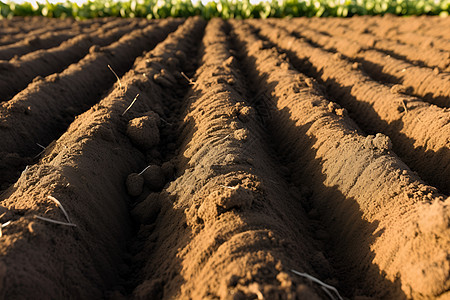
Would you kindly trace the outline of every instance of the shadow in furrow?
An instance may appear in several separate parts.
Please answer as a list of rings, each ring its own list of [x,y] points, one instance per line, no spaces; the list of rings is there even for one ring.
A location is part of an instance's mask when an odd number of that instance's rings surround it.
[[[380,298],[406,299],[406,295],[401,290],[401,280],[392,281],[388,280],[376,264],[370,263],[375,256],[371,248],[375,240],[383,233],[383,229],[379,229],[379,221],[367,222],[358,203],[354,198],[346,196],[341,192],[338,186],[325,184],[331,179],[327,178],[326,162],[321,159],[317,149],[318,138],[309,133],[311,127],[319,126],[315,121],[301,124],[287,107],[280,110],[277,107],[280,95],[271,94],[270,87],[281,83],[277,81],[269,81],[266,76],[258,74],[256,60],[241,50],[240,57],[242,68],[246,78],[250,79],[251,93],[257,96],[252,102],[259,115],[262,119],[271,142],[272,147],[278,155],[280,161],[288,167],[290,175],[287,180],[293,184],[306,197],[307,201],[299,203],[307,213],[313,230],[313,236],[319,243],[320,250],[330,263],[331,270],[311,261],[317,272],[323,278],[331,278],[330,283],[335,285],[342,294],[348,297],[365,296]],[[235,49],[243,49],[236,40]]]
[[[391,137],[393,142],[393,150],[411,169],[419,174],[421,178],[430,184],[437,187],[442,193],[446,194],[450,193],[450,188],[446,179],[450,177],[450,166],[448,162],[450,158],[450,149],[445,147],[441,148],[437,151],[429,150],[425,150],[423,146],[416,146],[415,139],[407,136],[401,132],[403,128],[403,122],[400,120],[388,123],[380,118],[377,112],[370,104],[359,101],[351,94],[352,86],[345,86],[333,79],[322,80],[323,70],[319,70],[308,61],[303,59],[298,59],[294,52],[284,49],[282,50],[288,55],[290,63],[300,72],[308,76],[316,79],[325,89],[327,98],[347,109],[350,117],[368,134],[374,134],[381,132]],[[271,46],[275,46],[262,36],[258,35],[260,39]],[[404,108],[398,103],[398,111],[404,111]]]

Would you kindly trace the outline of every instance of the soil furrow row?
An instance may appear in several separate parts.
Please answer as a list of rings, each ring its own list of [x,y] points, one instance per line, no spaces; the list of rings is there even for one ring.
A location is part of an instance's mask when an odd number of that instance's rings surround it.
[[[383,38],[383,39],[369,33],[361,33],[351,29],[347,29],[340,27],[331,27],[324,30],[329,34],[336,36],[350,39],[356,42],[363,42],[367,47],[382,51],[397,58],[402,59],[414,64],[431,67],[437,67],[445,71],[450,71],[450,52],[446,51],[440,51],[436,49],[428,48],[423,48],[418,51],[417,47],[412,46],[400,43]],[[297,23],[300,25],[306,21],[303,18]],[[314,28],[313,24],[310,25]]]
[[[414,18],[416,21],[416,27],[414,31],[415,32],[421,33],[428,36],[433,36],[437,38],[448,38],[448,31],[450,27],[450,18],[432,18],[430,23],[425,16],[421,16],[423,17],[418,17]],[[396,23],[401,27],[410,27],[406,24],[403,24],[397,20]],[[411,30],[411,29],[405,30],[403,31],[407,32]],[[422,25],[419,23],[422,22]]]
[[[222,298],[250,298],[260,294],[272,299],[291,297],[298,295],[312,299],[326,296],[319,288],[308,287],[308,281],[291,273],[290,268],[317,276],[318,271],[309,262],[316,260],[326,269],[328,265],[322,253],[314,248],[314,242],[308,235],[309,228],[306,215],[299,202],[301,195],[288,193],[289,188],[277,172],[276,165],[265,151],[265,146],[261,137],[262,130],[252,107],[248,106],[241,92],[247,90],[237,68],[239,64],[231,54],[227,39],[227,27],[223,20],[215,19],[208,23],[202,43],[201,64],[194,77],[192,91],[187,97],[188,103],[185,113],[180,152],[177,161],[178,177],[159,194],[151,194],[135,207],[134,214],[143,224],[140,232],[144,249],[139,255],[138,265],[145,265],[142,283],[134,290],[134,296],[139,299],[147,297],[189,299]]]
[[[35,51],[19,58],[10,60],[9,62],[4,61],[0,62],[0,100],[5,101],[10,99],[17,93],[28,85],[33,79],[37,80],[41,77],[60,72],[72,63],[78,61],[90,51],[100,46],[105,46],[117,40],[124,35],[140,29],[134,29],[134,24],[130,24],[122,27],[117,24],[116,28],[105,31],[101,28],[89,34],[83,34],[64,42],[59,46],[51,49]]]
[[[156,20],[107,18],[79,22],[72,19],[17,18],[0,20],[0,247],[0,299],[211,299],[446,299],[450,297],[450,106],[449,76],[450,57],[444,58],[450,18],[427,17],[363,17],[343,18],[230,20],[193,18]],[[1,57],[9,51],[16,56],[6,62]],[[429,67],[432,60],[435,65],[441,59],[441,67]]]
[[[397,33],[389,38],[394,39],[400,42],[418,47],[419,52],[423,48],[434,48],[445,51],[450,52],[450,40],[445,38],[439,38],[431,37],[416,33]],[[384,38],[383,37],[377,34],[380,38]],[[375,33],[377,32],[372,32]]]
[[[58,46],[63,42],[81,33],[80,32],[69,29],[66,31],[62,31],[61,33],[57,33],[49,32],[40,36],[36,36],[23,39],[15,43],[10,44],[0,47],[0,60],[8,60],[16,56],[21,56],[27,53],[35,51],[41,49],[47,49],[52,48]]]
[[[72,38],[82,33],[88,34],[98,29],[96,26],[93,28],[87,28],[83,31],[81,27],[75,28],[72,26],[66,30],[62,30],[55,32],[53,31],[38,35],[34,35],[23,39],[15,43],[4,46],[0,46],[0,60],[8,60],[14,57],[19,56],[42,49],[43,50],[59,46],[63,42]],[[138,21],[131,22],[127,22],[120,20],[119,20],[108,23],[109,24],[117,23],[113,26],[126,26],[128,23],[137,26]],[[106,32],[110,28],[102,28]]]
[[[449,28],[450,23],[448,18],[433,17],[427,16],[418,17],[398,18],[387,15],[385,16],[355,16],[352,18],[333,18],[333,22],[329,22],[328,27],[343,27],[353,31],[353,29],[362,33],[376,30],[381,38],[392,37],[399,33],[411,33],[424,34],[431,37],[440,38],[444,37],[447,33],[446,29]],[[309,19],[316,24],[321,24],[322,27],[328,22],[324,19],[316,18],[317,19]],[[322,28],[326,30],[326,26]]]
[[[31,31],[35,30],[43,25],[47,25],[47,24],[51,26],[56,24],[64,26],[69,26],[73,24],[75,20],[70,18],[66,19],[62,22],[58,22],[57,20],[53,20],[49,18],[44,18],[40,17],[36,18],[32,17],[17,17],[10,20],[4,20],[4,25],[0,29],[0,33],[4,35],[25,34]]]
[[[356,19],[347,26],[350,29],[355,27],[356,23],[364,26],[359,26],[358,30],[361,32],[366,31],[371,33],[382,39],[388,38],[389,39],[398,41],[403,43],[425,48],[434,48],[442,50],[450,51],[450,40],[444,37],[449,35],[450,32],[446,26],[437,22],[440,19],[432,18],[424,24],[424,21],[416,27],[411,28],[411,22],[396,22],[389,18],[387,19],[383,19],[383,23],[379,24],[380,20],[376,19],[372,20],[372,22],[366,22],[363,24],[360,20]],[[439,28],[441,37],[431,36],[427,33],[434,28]],[[428,32],[424,35],[422,32]]]
[[[180,31],[171,36],[172,42],[163,47],[155,49],[138,71],[148,78],[152,78],[156,86],[147,90],[146,94],[150,97],[156,97],[160,99],[159,106],[152,108],[154,112],[136,118],[129,122],[126,132],[134,144],[146,153],[146,164],[137,169],[127,177],[128,193],[133,196],[131,215],[136,223],[138,231],[128,249],[132,258],[129,266],[128,279],[122,288],[113,292],[132,296],[137,299],[153,298],[157,299],[160,292],[161,283],[166,278],[167,273],[153,282],[144,278],[158,272],[157,268],[149,270],[145,263],[154,253],[147,253],[147,245],[155,239],[148,236],[153,229],[152,225],[161,208],[159,199],[167,199],[165,205],[170,206],[171,202],[162,190],[178,174],[176,156],[179,152],[178,144],[179,128],[182,123],[182,112],[185,105],[183,101],[186,97],[190,84],[189,78],[194,73],[197,66],[196,58],[206,22],[197,17],[194,24],[190,18],[188,20],[195,29],[186,27],[184,31]],[[163,249],[164,259],[157,265],[161,268],[177,260],[170,254],[177,249]],[[179,220],[177,215],[172,215],[173,219],[162,231],[170,231]],[[157,125],[160,129],[155,131]]]
[[[396,32],[409,32],[426,33],[426,35],[431,36],[440,37],[445,36],[450,25],[450,22],[448,18],[435,17],[417,16],[410,18],[398,18],[390,16],[385,17],[387,18],[378,17],[373,19],[372,22],[382,21],[386,20],[386,24],[379,24],[375,27],[378,27],[384,31],[388,35],[390,30],[394,36]],[[371,18],[365,17],[359,17],[366,20]],[[352,22],[349,22],[349,26],[351,26]]]
[[[442,70],[448,72],[450,71],[450,52],[445,51],[441,51],[433,49],[420,49],[420,51],[415,47],[410,46],[391,41],[386,39],[381,40],[377,39],[373,47],[378,50],[382,51],[397,58],[404,59],[412,63],[423,66],[433,67],[437,67]],[[353,35],[353,33],[346,32],[345,35],[353,37],[357,40],[359,35]]]
[[[375,50],[366,50],[359,53],[356,59],[362,64],[364,70],[368,72],[374,79],[401,85],[393,87],[394,91],[407,94],[421,98],[428,102],[441,107],[450,108],[450,72],[441,72],[437,69],[432,69],[425,67],[416,66],[404,61],[395,58]]]
[[[85,30],[88,28],[98,28],[102,25],[106,23],[106,21],[96,20],[88,20],[76,22],[72,19],[66,19],[61,22],[51,22],[53,23],[46,22],[41,18],[36,18],[35,20],[30,22],[36,22],[35,28],[29,31],[20,31],[16,33],[5,34],[0,37],[0,45],[6,45],[10,44],[15,43],[24,39],[33,37],[41,35],[47,33],[51,27],[52,32],[55,32],[67,30],[75,28],[79,28]],[[11,20],[17,20],[16,23],[26,22],[27,18],[14,18]],[[12,25],[12,28],[17,29],[17,25]]]
[[[161,75],[161,67],[156,58],[164,61],[171,56],[172,61],[183,53],[183,47],[191,37],[199,34],[204,22],[196,18],[188,21],[139,61],[136,66],[121,78],[122,87],[117,87],[98,104],[85,113],[79,116],[60,139],[47,148],[40,162],[24,171],[15,185],[2,195],[2,224],[7,220],[12,221],[1,237],[2,268],[6,265],[8,277],[3,278],[2,297],[7,298],[25,298],[31,295],[40,299],[85,298],[103,298],[106,290],[112,290],[115,285],[120,285],[126,280],[120,277],[126,270],[127,257],[123,256],[127,240],[131,237],[132,229],[128,206],[130,200],[124,183],[127,175],[145,165],[145,155],[135,146],[128,130],[133,119],[145,116],[157,117],[154,111],[159,112],[165,100],[163,96],[167,93],[153,76],[145,71]],[[76,227],[51,224],[32,217],[38,215],[61,221],[61,210],[46,197],[50,195],[59,200],[65,208]],[[138,93],[139,97],[133,106],[126,110]],[[141,136],[152,135],[151,131],[140,132]]]
[[[344,59],[338,54],[332,54],[296,38],[284,29],[274,27],[254,20],[253,24],[260,29],[260,34],[281,48],[286,50],[296,67],[300,70],[312,75],[324,83],[330,96],[349,111],[353,119],[368,133],[374,133],[381,132],[389,136],[393,142],[393,149],[409,167],[418,172],[422,178],[439,188],[444,193],[449,193],[450,171],[450,111],[424,102],[419,99],[405,95],[395,93],[387,86],[373,80],[352,63]]]
[[[71,65],[62,73],[54,74],[33,83],[19,93],[11,100],[0,105],[0,153],[0,190],[16,179],[25,165],[31,163],[34,157],[43,150],[36,145],[38,144],[46,146],[63,133],[68,125],[72,122],[73,118],[97,102],[105,91],[110,88],[117,79],[113,73],[108,69],[108,64],[121,77],[132,65],[136,57],[140,56],[144,50],[148,51],[161,41],[180,24],[180,20],[163,20],[156,24],[150,25],[142,30],[137,30],[125,36],[108,46],[96,49],[77,63]]]
[[[425,67],[416,66],[405,61],[397,59],[377,50],[370,49],[356,42],[347,39],[343,37],[339,38],[332,36],[326,35],[302,25],[302,27],[294,28],[292,32],[298,37],[302,37],[307,39],[314,44],[324,48],[329,51],[336,51],[346,56],[362,63],[363,69],[371,75],[375,79],[379,81],[386,81],[395,84],[399,84],[404,85],[394,87],[401,93],[405,93],[422,98],[433,104],[443,107],[450,107],[450,73],[440,73]],[[282,25],[290,27],[288,21],[273,21],[270,23],[276,26]]]
[[[319,212],[320,221],[327,226],[330,231],[328,246],[335,256],[334,267],[340,263],[343,281],[339,283],[348,297],[365,296],[389,299],[399,299],[407,297],[431,298],[448,296],[450,284],[447,274],[449,262],[448,251],[450,244],[448,219],[450,215],[450,198],[437,193],[435,188],[426,185],[391,151],[389,138],[381,134],[365,136],[339,106],[325,99],[319,85],[314,80],[299,73],[269,44],[259,39],[245,23],[234,21],[232,27],[241,44],[241,48],[248,67],[254,69],[250,76],[265,98],[277,107],[270,120],[277,143],[297,172],[291,176],[298,185],[304,185],[312,190],[309,196],[310,205]],[[296,42],[279,31],[274,33],[279,45]],[[264,33],[263,25],[259,24],[262,29],[260,33]],[[302,49],[304,54],[311,49]]]

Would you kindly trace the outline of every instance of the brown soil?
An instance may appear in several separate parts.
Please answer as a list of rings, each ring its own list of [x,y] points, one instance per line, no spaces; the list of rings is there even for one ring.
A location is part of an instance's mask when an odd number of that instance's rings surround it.
[[[33,18],[16,18],[0,21],[0,33],[9,35],[1,49],[22,49],[23,55],[1,63],[3,102],[0,108],[0,299],[42,298],[185,299],[447,299],[450,295],[450,146],[449,73],[445,66],[434,65],[427,55],[446,53],[446,19],[421,16],[402,20],[389,16],[368,18],[224,21],[217,19],[206,22],[198,18],[158,21],[101,19],[82,22]],[[28,43],[43,26],[56,29],[40,40],[66,41],[54,47]],[[420,60],[413,59],[408,49],[423,53]],[[414,36],[432,36],[435,43],[427,42]],[[442,26],[440,36],[432,26]]]
[[[331,25],[321,21],[306,22],[314,27],[333,35],[351,39],[357,42],[362,41],[369,47],[382,51],[390,55],[422,65],[432,67],[437,67],[449,71],[450,63],[450,51],[440,48],[434,46],[434,41],[440,44],[445,44],[448,38],[447,30],[450,25],[447,20],[447,24],[435,25],[438,28],[442,28],[441,32],[442,36],[447,38],[437,37],[432,37],[432,41],[418,47],[417,45],[412,45],[406,41],[397,39],[397,34],[400,30],[395,28],[400,24],[388,26],[390,19],[388,16],[385,22],[375,22],[376,18],[369,22],[364,18],[355,18],[350,21],[342,20],[338,20]],[[304,24],[305,19],[297,19],[298,24]],[[415,21],[410,19],[405,21],[406,25]],[[413,35],[417,33],[411,33],[411,28],[407,31]]]
[[[115,28],[111,29],[109,26],[105,25],[98,29],[89,33],[82,34],[62,43],[58,46],[47,50],[38,50],[19,57],[15,57],[8,61],[0,61],[0,101],[4,101],[8,100],[14,95],[24,88],[33,80],[38,80],[45,76],[62,71],[70,64],[77,61],[86,55],[93,46],[105,46],[115,41],[122,36],[128,33],[129,34],[134,30],[139,30],[142,25],[135,21],[126,26],[122,26],[123,21],[119,22],[115,22]]]
[[[42,49],[47,49],[59,46],[63,42],[78,35],[85,33],[88,34],[99,29],[97,24],[90,26],[71,26],[64,30],[58,30],[49,32],[45,32],[42,34],[30,33],[29,36],[25,37],[14,43],[6,45],[0,46],[0,60],[8,60],[16,56],[22,56],[25,54]],[[130,20],[122,19],[110,21],[106,26],[102,27],[105,31],[116,26],[124,26],[132,22]]]
[[[394,151],[412,168],[424,178],[438,187],[445,193],[449,193],[450,171],[450,112],[448,108],[443,109],[429,104],[421,99],[408,96],[388,85],[374,80],[356,64],[343,57],[339,52],[334,54],[300,39],[285,29],[271,26],[264,22],[254,21],[254,25],[260,29],[260,34],[289,53],[295,66],[300,70],[316,78],[325,85],[329,96],[348,110],[353,119],[368,133],[374,134],[381,132],[387,135],[392,139]],[[287,26],[297,28],[292,23]]]
[[[346,27],[349,28],[356,28],[361,32],[369,32],[381,38],[386,38],[406,44],[428,48],[433,48],[450,51],[450,41],[446,31],[441,29],[449,26],[450,24],[449,20],[445,18],[436,18],[424,21],[424,17],[396,18],[387,18],[382,22],[378,22],[377,18],[357,17],[350,20]]]
[[[32,83],[9,101],[0,104],[0,134],[4,142],[0,146],[0,169],[4,170],[0,175],[0,179],[3,185],[9,180],[12,184],[20,174],[17,169],[23,169],[27,164],[31,163],[42,150],[37,144],[47,146],[61,135],[76,116],[84,111],[97,102],[101,97],[117,80],[112,71],[107,68],[108,64],[119,76],[124,74],[131,66],[136,58],[145,50],[149,50],[166,37],[169,32],[174,30],[180,22],[169,20],[156,25],[151,24],[142,30],[137,30],[125,36],[108,46],[92,48],[89,54],[78,62],[71,65],[60,74],[53,74]],[[8,167],[13,156],[17,167],[13,168]],[[60,105],[62,96],[64,105]]]
[[[312,44],[322,47],[329,51],[342,54],[351,59],[362,64],[363,69],[371,75],[375,79],[381,81],[386,81],[390,83],[403,85],[401,92],[423,98],[431,103],[435,104],[442,107],[450,107],[450,74],[447,72],[441,72],[438,67],[433,69],[426,67],[418,66],[408,62],[391,56],[363,42],[360,42],[357,37],[352,39],[347,38],[346,35],[340,36],[334,36],[323,33],[318,29],[303,23],[294,30],[297,35],[308,40]],[[444,66],[445,70],[450,63],[450,53],[448,53],[447,58],[440,61]],[[275,22],[272,24],[277,25],[282,22]],[[289,24],[287,20],[284,24]]]
[[[106,18],[100,19],[93,19],[81,21],[76,21],[70,18],[67,18],[63,20],[57,20],[50,18],[45,19],[38,17],[26,17],[22,18],[18,17],[10,20],[2,20],[0,27],[0,32],[2,32],[2,36],[0,38],[0,46],[22,41],[23,39],[37,37],[48,32],[50,27],[53,33],[70,29],[74,30],[78,29],[85,30],[89,28],[96,29],[100,28],[104,23],[114,23],[115,20]]]

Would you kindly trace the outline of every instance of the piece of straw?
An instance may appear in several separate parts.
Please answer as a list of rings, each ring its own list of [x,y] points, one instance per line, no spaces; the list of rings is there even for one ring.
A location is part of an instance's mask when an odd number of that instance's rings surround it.
[[[1,223],[0,230],[0,237],[4,236],[2,234],[2,229],[7,226],[12,222],[10,221],[8,221],[6,222],[2,224]],[[4,215],[3,213],[2,217]]]
[[[109,69],[110,69],[117,79],[119,86],[120,89],[122,89],[122,85],[120,79],[116,73],[109,64],[107,65]]]
[[[184,72],[181,72],[181,75],[192,85],[196,85],[196,83],[189,78]]]
[[[337,295],[337,299],[342,300],[343,300],[336,288],[327,284],[312,276],[306,273],[303,273],[293,270],[290,271],[298,275],[306,278],[320,285],[321,285],[322,288],[332,300],[336,298],[329,292],[332,291]]]
[[[43,149],[43,150],[37,154],[34,158],[36,158],[40,156],[46,149],[47,148],[42,145],[38,143],[35,144]]]
[[[71,223],[70,219],[67,212],[62,205],[59,200],[58,200],[54,197],[49,195],[48,197],[47,195],[47,198],[53,201],[57,204],[64,214],[69,224],[70,223]]]
[[[64,222],[58,221],[51,219],[43,217],[36,215],[34,217],[41,220],[52,223],[60,225],[70,226],[74,227],[78,226],[76,224]]]
[[[151,165],[150,165],[145,168],[139,173],[138,174],[138,175],[142,175]]]
[[[127,111],[131,108],[137,99],[139,95],[138,93],[132,102],[122,114],[123,117]]]

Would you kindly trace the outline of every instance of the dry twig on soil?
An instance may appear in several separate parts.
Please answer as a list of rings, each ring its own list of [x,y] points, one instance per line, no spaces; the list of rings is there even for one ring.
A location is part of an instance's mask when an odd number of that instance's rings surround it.
[[[66,218],[68,222],[63,222],[47,218],[36,215],[34,217],[41,220],[52,223],[60,225],[64,225],[69,226],[76,227],[77,225],[71,222],[69,216],[67,212],[62,205],[61,202],[54,197],[49,195],[49,196],[46,197],[50,200],[51,200],[57,204],[57,205],[62,211]]]
[[[146,167],[139,173],[138,174],[138,175],[142,175],[151,165],[150,165]]]
[[[3,236],[2,231],[3,228],[7,226],[12,222],[10,221],[8,221],[4,223],[2,225],[1,223],[0,230],[0,237],[1,237]]]
[[[306,273],[302,273],[294,270],[290,270],[295,274],[304,277],[320,285],[321,285],[322,290],[332,299],[336,299],[336,297],[333,296],[330,291],[334,292],[337,297],[338,300],[343,300],[336,288],[327,284],[312,276]]]
[[[108,68],[110,69],[117,79],[119,86],[120,89],[122,89],[122,85],[120,79],[116,73],[108,63]]]
[[[401,100],[402,105],[405,111],[405,113],[408,113],[408,110],[406,104],[406,100],[402,99],[404,100]]]
[[[46,149],[47,148],[42,145],[38,143],[35,144],[44,150],[42,150],[42,151],[37,154],[34,158],[36,158],[40,156]]]
[[[49,195],[47,198],[55,202],[60,208],[64,214],[68,222],[71,223],[70,219],[67,212],[66,211],[62,205],[59,200],[58,200],[54,197]]]
[[[58,221],[43,217],[36,215],[34,217],[41,220],[52,223],[60,225],[70,226],[74,227],[78,226],[76,224],[64,222]]]
[[[181,74],[189,83],[190,84],[195,86],[196,84],[197,83],[193,81],[183,72],[181,72]]]
[[[133,106],[139,95],[138,93],[132,102],[122,114],[123,117],[127,111]]]

